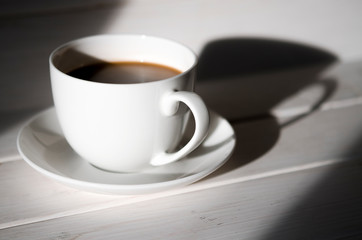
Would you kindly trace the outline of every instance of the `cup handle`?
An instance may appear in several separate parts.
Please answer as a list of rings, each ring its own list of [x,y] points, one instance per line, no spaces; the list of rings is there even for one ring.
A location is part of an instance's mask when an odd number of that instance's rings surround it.
[[[174,153],[170,153],[164,152],[157,155],[151,160],[150,164],[154,166],[158,166],[170,163],[178,160],[187,155],[199,146],[206,137],[208,132],[210,119],[209,118],[209,113],[207,108],[200,96],[193,92],[183,91],[177,91],[165,95],[161,102],[161,109],[165,115],[170,116],[174,115],[178,111],[179,103],[181,102],[185,103],[192,113],[195,120],[195,130],[193,135],[189,142],[181,149]]]

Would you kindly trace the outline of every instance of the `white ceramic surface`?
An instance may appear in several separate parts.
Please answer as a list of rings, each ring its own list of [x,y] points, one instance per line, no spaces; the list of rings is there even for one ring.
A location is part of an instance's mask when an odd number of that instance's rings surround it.
[[[51,108],[42,112],[35,116],[25,124],[19,133],[17,143],[19,152],[27,163],[36,170],[50,178],[72,187],[87,191],[109,194],[125,194],[125,195],[150,193],[168,190],[190,184],[201,179],[213,172],[225,163],[231,155],[236,143],[234,130],[228,122],[219,115],[213,112],[210,113],[210,130],[208,135],[203,143],[189,155],[179,161],[162,166],[154,167],[139,173],[118,173],[101,170],[95,167],[84,160],[72,150],[65,139],[56,116],[54,108]]]
[[[150,165],[159,166],[178,160],[190,153],[203,141],[207,133],[209,124],[209,116],[207,108],[203,101],[193,90],[197,57],[191,50],[181,44],[166,39],[141,35],[98,35],[75,40],[59,47],[50,55],[50,70],[52,91],[54,102],[60,125],[68,142],[77,153],[97,167],[111,171],[126,172],[137,172],[146,168]],[[170,66],[182,71],[182,73],[170,78],[152,82],[125,84],[119,84],[103,83],[78,79],[70,76],[65,73],[83,66],[101,62],[118,62],[120,61],[150,62]],[[190,108],[196,122],[195,135],[181,150],[174,151],[180,142],[188,114]]]

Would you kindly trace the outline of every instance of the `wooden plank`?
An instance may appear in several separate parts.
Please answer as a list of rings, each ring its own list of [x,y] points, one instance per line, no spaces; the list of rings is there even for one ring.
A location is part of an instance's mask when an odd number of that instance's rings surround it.
[[[352,158],[357,158],[362,155],[360,147],[362,132],[362,106],[353,107],[316,113],[281,129],[275,119],[264,119],[241,123],[234,125],[237,137],[237,146],[233,155],[226,165],[206,179],[187,187],[166,192],[142,196],[106,196],[82,192],[57,184],[40,175],[21,161],[6,162],[0,165],[0,206],[1,210],[0,223],[0,228],[2,228],[67,216],[138,202],[170,196],[238,183],[281,174],[314,168],[319,166],[330,165]],[[38,202],[42,202],[41,207]]]
[[[10,161],[12,162],[1,163],[0,168],[1,196],[0,200],[3,205],[0,206],[0,225],[9,227],[8,223],[17,224],[27,221],[39,221],[41,216],[50,215],[56,216],[60,213],[76,211],[80,209],[86,209],[95,204],[107,202],[110,204],[112,200],[122,201],[125,197],[117,197],[98,195],[85,192],[81,192],[58,184],[37,173],[22,161]]]
[[[241,183],[234,184],[150,201],[67,217],[1,230],[0,239],[21,239],[25,236],[32,239],[130,239],[280,239],[359,239],[362,235],[362,209],[360,203],[362,199],[362,191],[359,184],[362,180],[362,167],[358,161],[351,164],[342,164],[312,169]]]
[[[280,119],[278,120],[273,118],[256,120],[256,118],[234,126],[237,136],[237,145],[233,156],[219,172],[215,174],[215,179],[225,177],[221,172],[226,174],[228,179],[232,179],[239,176],[246,176],[263,172],[314,163],[326,160],[351,159],[358,157],[362,155],[362,150],[360,146],[362,143],[362,106],[355,106],[351,107],[327,111],[316,112],[299,119]]]

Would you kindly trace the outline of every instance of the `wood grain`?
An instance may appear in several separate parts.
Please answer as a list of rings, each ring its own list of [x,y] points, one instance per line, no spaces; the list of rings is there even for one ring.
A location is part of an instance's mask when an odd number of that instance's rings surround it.
[[[359,163],[323,167],[285,174],[242,183],[238,183],[220,187],[216,189],[207,189],[185,194],[113,208],[67,217],[2,230],[0,239],[21,239],[25,233],[30,239],[126,239],[227,239],[332,239],[336,237],[356,239],[362,236],[362,231],[359,226],[362,222],[362,209],[359,203],[362,198],[362,192],[358,183],[362,180],[362,169]]]

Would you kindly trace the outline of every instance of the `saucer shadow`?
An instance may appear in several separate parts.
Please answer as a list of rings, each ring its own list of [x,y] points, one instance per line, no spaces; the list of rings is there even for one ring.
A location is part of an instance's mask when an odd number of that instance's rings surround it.
[[[338,60],[335,55],[319,48],[299,43],[275,39],[257,38],[226,38],[212,41],[206,44],[200,54],[199,61],[196,91],[204,100],[208,106],[231,122],[235,130],[237,143],[232,157],[224,166],[212,175],[213,176],[227,172],[240,167],[257,159],[271,150],[277,141],[283,128],[296,123],[319,109],[319,107],[331,97],[337,88],[337,82],[333,79],[324,79],[322,73],[330,66]],[[310,103],[310,112],[294,115],[281,125],[272,114],[272,110],[281,103],[291,98],[298,93],[314,85],[322,87],[323,93]]]
[[[221,175],[245,165],[257,159],[268,152],[275,144],[278,140],[280,135],[280,127],[278,122],[275,117],[270,115],[259,119],[246,120],[242,122],[242,124],[235,125],[233,126],[235,133],[236,140],[236,144],[233,153],[230,158],[223,166],[213,173],[209,175],[206,179]]]

